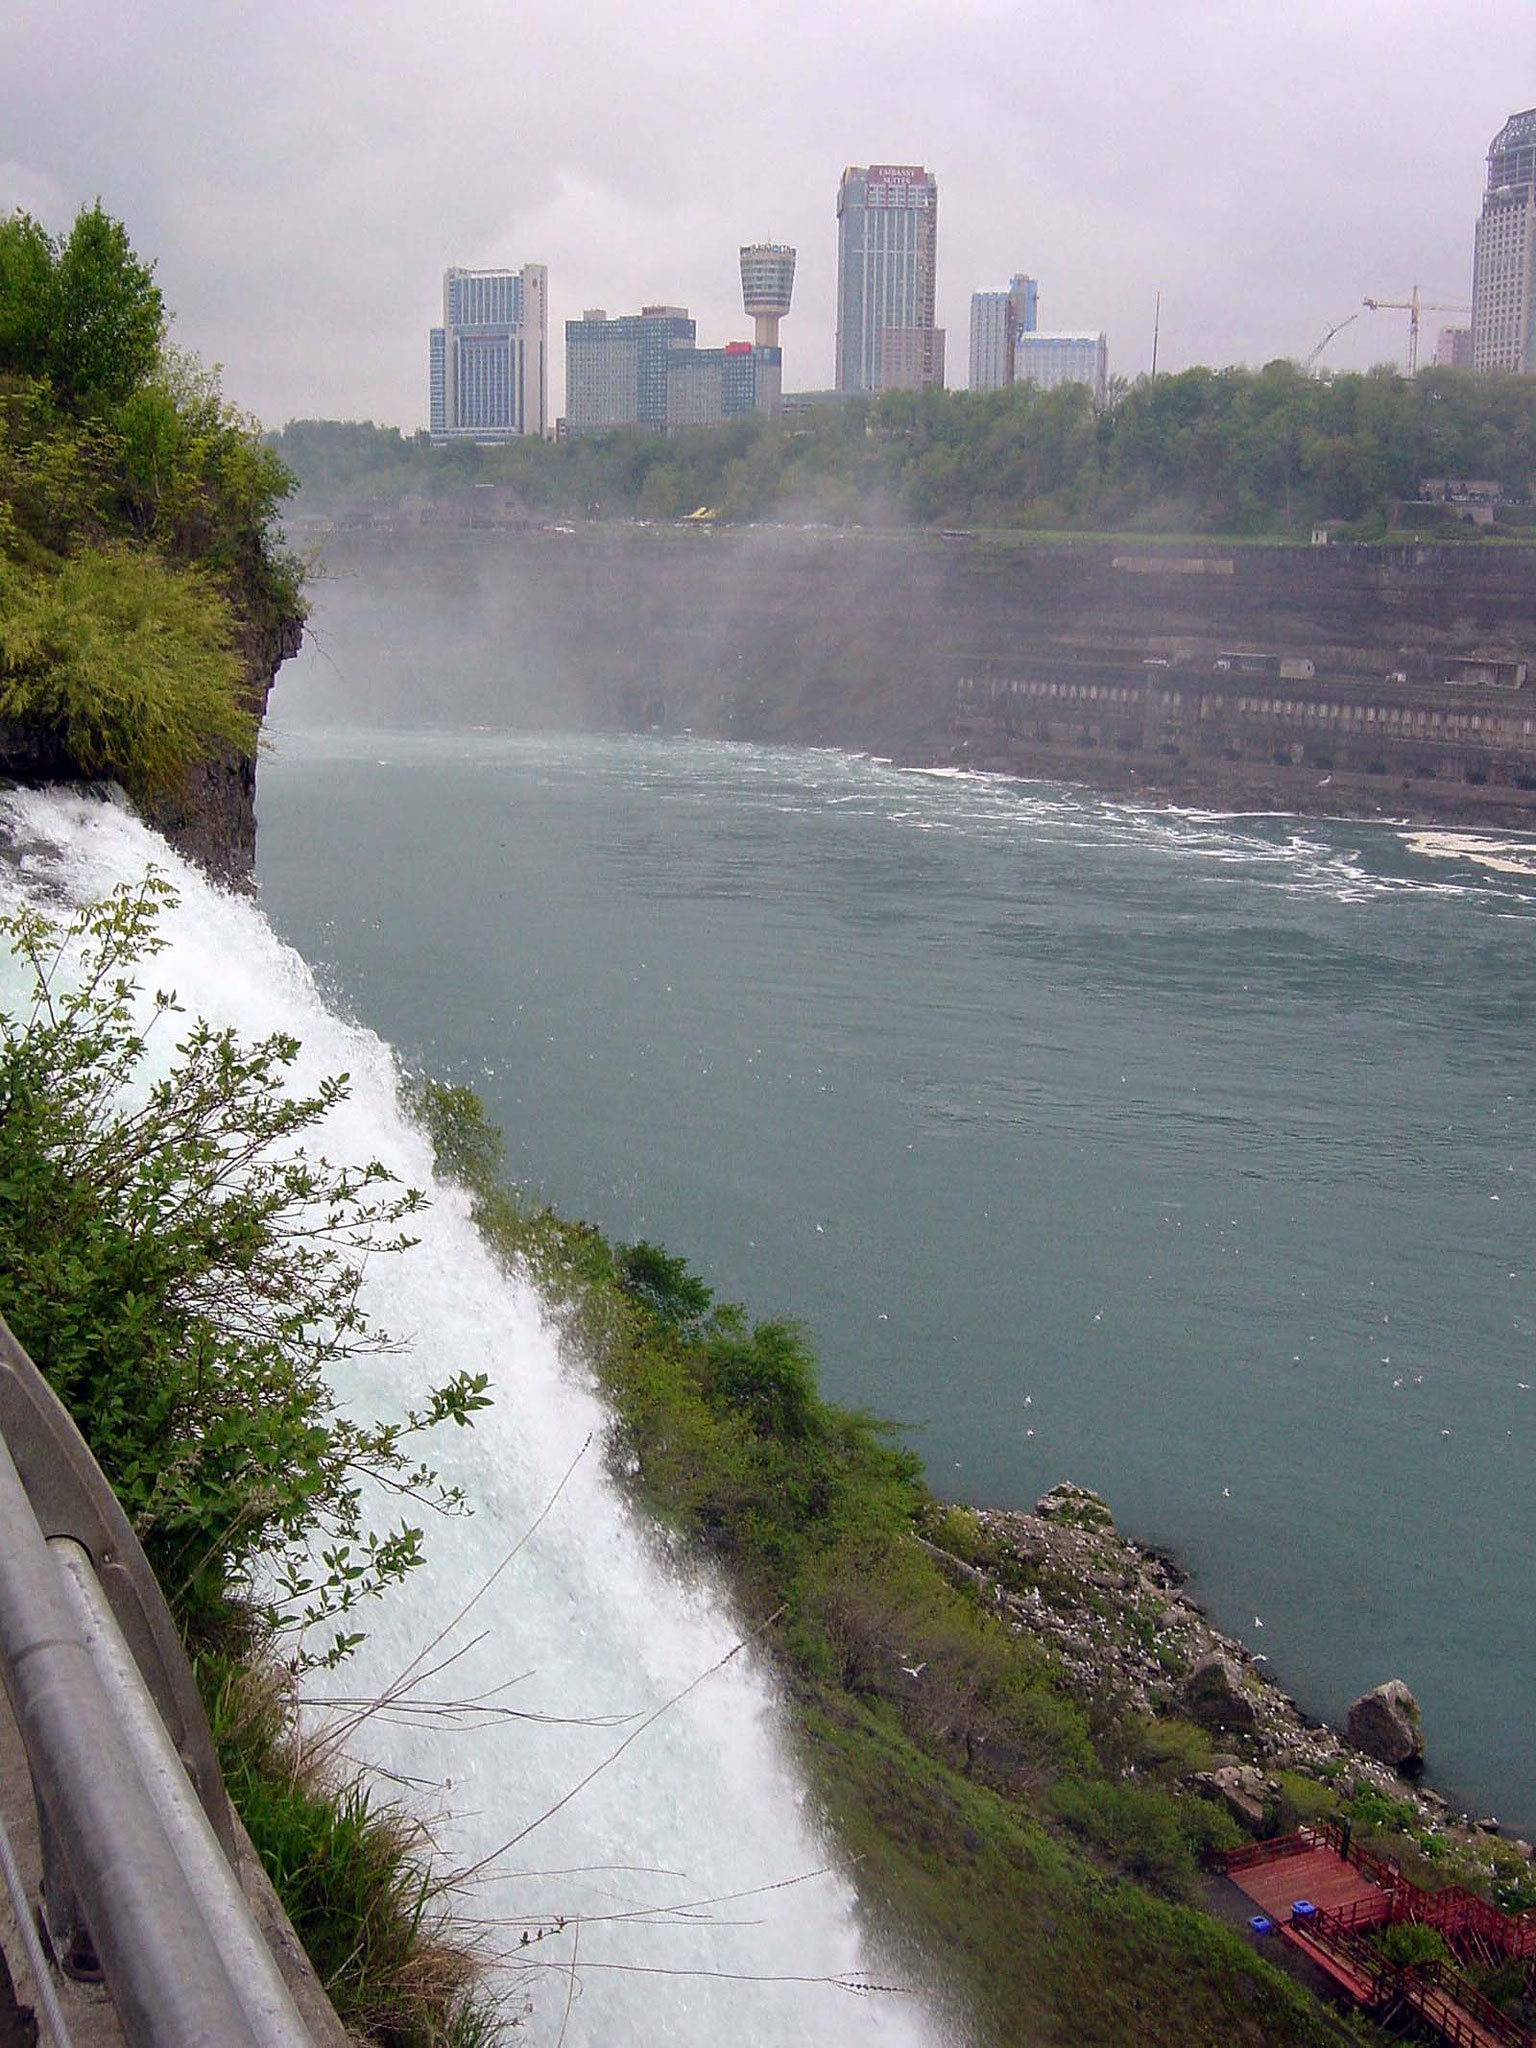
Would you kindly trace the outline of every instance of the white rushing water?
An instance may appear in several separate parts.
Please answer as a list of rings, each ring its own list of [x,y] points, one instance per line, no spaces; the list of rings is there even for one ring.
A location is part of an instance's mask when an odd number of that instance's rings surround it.
[[[323,1150],[338,1163],[380,1158],[406,1183],[433,1190],[412,1252],[370,1262],[365,1306],[404,1348],[347,1368],[338,1392],[363,1413],[397,1413],[431,1381],[461,1369],[488,1373],[495,1401],[470,1430],[440,1432],[430,1455],[474,1504],[473,1516],[427,1527],[428,1564],[366,1617],[366,1648],[327,1684],[334,1693],[378,1695],[475,1599],[427,1661],[460,1656],[423,1694],[460,1700],[491,1693],[533,1718],[468,1729],[433,1716],[365,1722],[351,1751],[412,1783],[415,1804],[432,1817],[446,1863],[491,1863],[459,1907],[514,1958],[509,1983],[529,2042],[784,2048],[813,2042],[914,2044],[944,2033],[914,1997],[848,1990],[846,1982],[886,1974],[861,1944],[853,1892],[828,1861],[782,1741],[769,1683],[746,1650],[724,1663],[739,1634],[721,1599],[671,1572],[602,1473],[604,1410],[560,1349],[536,1297],[489,1258],[456,1191],[432,1187],[429,1147],[401,1113],[389,1047],[328,1009],[302,959],[276,939],[254,904],[216,890],[124,811],[66,794],[8,795],[0,805],[0,835],[12,840],[12,860],[0,865],[0,903],[86,901],[155,864],[171,876],[181,900],[161,926],[170,943],[151,968],[152,985],[175,989],[185,1010],[253,1037],[281,1029],[302,1041],[295,1086],[346,1070],[353,1090],[323,1130]],[[0,999],[13,1006],[25,987],[12,961],[0,963]],[[527,1539],[492,1585],[485,1582],[519,1539]]]

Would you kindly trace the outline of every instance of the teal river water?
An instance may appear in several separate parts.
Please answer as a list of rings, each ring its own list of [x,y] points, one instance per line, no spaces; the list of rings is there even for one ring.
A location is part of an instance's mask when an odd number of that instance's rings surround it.
[[[1366,1685],[1400,1674],[1421,1698],[1434,1776],[1471,1807],[1536,1826],[1536,1346],[1532,1026],[1536,1019],[1536,842],[1424,840],[1384,825],[1190,817],[1111,803],[1058,787],[921,775],[842,756],[667,741],[326,722],[307,659],[279,685],[259,793],[261,902],[342,1001],[427,1071],[475,1085],[506,1132],[512,1172],[568,1212],[685,1253],[721,1295],[801,1317],[816,1337],[828,1393],[907,1423],[939,1491],[978,1503],[1022,1504],[1065,1476],[1103,1491],[1124,1527],[1179,1554],[1217,1621],[1243,1634],[1311,1711],[1335,1716]]]

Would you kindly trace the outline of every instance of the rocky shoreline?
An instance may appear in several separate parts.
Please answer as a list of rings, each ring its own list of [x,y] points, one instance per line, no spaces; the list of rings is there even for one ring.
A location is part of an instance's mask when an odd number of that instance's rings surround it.
[[[1239,1825],[1254,1835],[1274,1832],[1286,1819],[1287,1789],[1280,1774],[1295,1774],[1330,1792],[1371,1790],[1414,1816],[1404,1831],[1431,1855],[1495,1878],[1536,1862],[1532,1844],[1503,1836],[1497,1820],[1461,1813],[1415,1774],[1423,1753],[1411,1693],[1393,1680],[1354,1704],[1346,1735],[1308,1715],[1262,1668],[1267,1659],[1218,1629],[1184,1592],[1185,1574],[1169,1556],[1121,1535],[1105,1502],[1086,1488],[1064,1482],[1043,1495],[1032,1511],[980,1509],[958,1511],[978,1540],[957,1545],[947,1523],[924,1546],[954,1580],[980,1592],[1013,1627],[1036,1638],[1057,1656],[1073,1690],[1155,1717],[1180,1716],[1207,1731],[1215,1747],[1203,1766],[1189,1775],[1195,1789],[1224,1804]],[[1397,1755],[1410,1776],[1385,1759]]]

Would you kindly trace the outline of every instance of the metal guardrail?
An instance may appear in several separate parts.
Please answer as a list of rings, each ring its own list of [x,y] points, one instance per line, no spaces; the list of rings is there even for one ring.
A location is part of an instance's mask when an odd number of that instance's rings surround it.
[[[44,1912],[57,1951],[86,1938],[99,1960],[129,2048],[313,2048],[313,2039],[250,1912],[240,1885],[233,1824],[200,1703],[163,1598],[124,1516],[69,1418],[0,1318],[0,1673],[28,1758],[45,1846]]]

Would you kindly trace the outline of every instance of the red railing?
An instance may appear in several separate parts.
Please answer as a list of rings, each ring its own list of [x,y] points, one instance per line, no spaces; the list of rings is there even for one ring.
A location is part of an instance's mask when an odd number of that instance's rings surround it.
[[[1325,1845],[1322,1836],[1312,1829],[1303,1829],[1294,1833],[1266,1840],[1251,1842],[1233,1850],[1217,1852],[1213,1860],[1218,1867],[1228,1873],[1303,1854]]]
[[[1361,1900],[1343,1908],[1320,1911],[1297,1925],[1295,1931],[1341,1961],[1369,1990],[1370,2007],[1383,2010],[1400,2000],[1420,2015],[1457,2048],[1534,2048],[1530,2033],[1481,1994],[1455,1970],[1439,1960],[1413,1965],[1393,1964],[1361,1930],[1388,1919],[1376,1900]]]
[[[1292,1920],[1292,1929],[1302,1940],[1310,1940],[1344,1964],[1354,1977],[1366,1986],[1366,2002],[1373,2010],[1390,2001],[1396,1969],[1355,1926],[1347,1924],[1348,1915],[1346,1911],[1319,1911],[1305,1920]]]
[[[1364,1897],[1337,1908],[1328,1909],[1326,1916],[1329,1921],[1349,1931],[1386,1924],[1396,1917],[1394,1911],[1397,1895],[1382,1890],[1371,1896]]]
[[[1501,2048],[1531,2048],[1532,2035],[1443,1963],[1436,1961],[1403,1969],[1400,1973],[1403,1999],[1455,2044],[1455,2048],[1485,2048],[1490,2041],[1501,2044]]]
[[[1379,2012],[1400,2004],[1410,2007],[1455,2048],[1536,2048],[1536,2039],[1467,1982],[1454,1967],[1438,1961],[1409,1966],[1391,1963],[1368,1937],[1369,1930],[1390,1924],[1419,1923],[1439,1931],[1450,1945],[1520,1960],[1536,1956],[1536,1910],[1510,1915],[1455,1884],[1429,1892],[1404,1877],[1398,1864],[1356,1843],[1345,1827],[1331,1821],[1268,1841],[1254,1842],[1213,1860],[1230,1873],[1328,1848],[1346,1860],[1377,1888],[1372,1895],[1292,1921],[1290,1932],[1334,1959],[1363,1990],[1367,2006]]]
[[[1393,1896],[1393,1920],[1411,1920],[1435,1927],[1452,1940],[1472,1938],[1489,1949],[1517,1960],[1536,1957],[1536,1908],[1511,1915],[1456,1884],[1429,1891],[1404,1878],[1396,1861],[1382,1858],[1350,1839],[1339,1822],[1327,1821],[1319,1832],[1329,1846]]]

